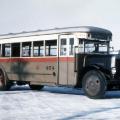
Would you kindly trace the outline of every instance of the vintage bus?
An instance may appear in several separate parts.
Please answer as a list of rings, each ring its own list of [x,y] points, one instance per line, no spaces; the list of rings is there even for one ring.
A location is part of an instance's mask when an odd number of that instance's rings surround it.
[[[36,90],[40,90],[46,85],[70,86],[78,87],[78,88],[82,87],[86,95],[91,98],[102,98],[105,94],[106,88],[111,88],[115,85],[119,85],[120,84],[119,80],[115,80],[116,76],[118,77],[119,70],[116,72],[115,60],[119,58],[109,54],[110,41],[112,40],[112,33],[108,30],[96,27],[88,26],[81,26],[79,27],[58,28],[46,30],[41,30],[29,32],[25,32],[13,34],[13,33],[2,35],[0,35],[0,90],[7,90],[15,83],[19,85],[29,84],[30,88]]]

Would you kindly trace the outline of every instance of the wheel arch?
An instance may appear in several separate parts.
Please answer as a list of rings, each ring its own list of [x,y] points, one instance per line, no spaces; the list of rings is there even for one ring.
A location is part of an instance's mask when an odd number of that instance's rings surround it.
[[[106,69],[102,66],[96,65],[90,65],[83,68],[83,69],[78,72],[77,85],[76,86],[82,87],[82,80],[85,74],[90,71],[93,70],[95,70],[101,72],[103,75],[104,73],[104,75],[106,79],[106,81],[110,79],[110,71]]]
[[[4,67],[2,67],[4,66],[0,64],[0,70],[3,72],[5,79],[9,79],[8,78],[8,77]],[[6,81],[7,80],[5,80],[5,81]]]
[[[4,77],[4,82],[3,86],[0,90],[9,90],[12,84],[9,80],[7,73],[5,70],[5,69],[0,63],[0,69]]]

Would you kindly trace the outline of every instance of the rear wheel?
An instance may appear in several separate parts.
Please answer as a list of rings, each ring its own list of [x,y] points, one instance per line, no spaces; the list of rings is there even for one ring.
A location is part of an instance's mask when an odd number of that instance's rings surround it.
[[[40,90],[45,86],[41,85],[30,85],[29,83],[30,88],[33,90]]]
[[[92,70],[88,72],[87,72],[84,77],[82,83],[83,89],[85,93],[89,98],[98,99],[103,98],[105,94],[106,88],[106,82],[105,77],[103,73],[99,71]]]
[[[3,70],[1,68],[0,70],[0,90],[6,90],[10,89],[11,85],[9,81],[8,80],[7,76]]]

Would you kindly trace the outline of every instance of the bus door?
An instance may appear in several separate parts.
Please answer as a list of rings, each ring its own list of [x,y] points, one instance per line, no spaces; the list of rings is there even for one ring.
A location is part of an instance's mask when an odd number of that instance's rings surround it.
[[[73,56],[74,51],[73,53],[74,47],[74,36],[72,35],[61,35],[59,39],[59,84],[62,85],[73,85],[75,84],[74,77],[74,54]]]

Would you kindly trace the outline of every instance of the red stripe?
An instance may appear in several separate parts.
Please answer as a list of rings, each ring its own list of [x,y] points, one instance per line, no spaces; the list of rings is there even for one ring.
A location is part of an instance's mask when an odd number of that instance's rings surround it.
[[[56,57],[52,57],[54,58],[0,58],[0,62],[57,62],[58,60],[58,58]],[[59,60],[61,62],[68,62],[66,61],[70,62],[74,62],[74,57],[60,57]]]
[[[65,62],[69,61],[70,62],[74,62],[74,57],[61,57],[60,56],[59,61]]]

